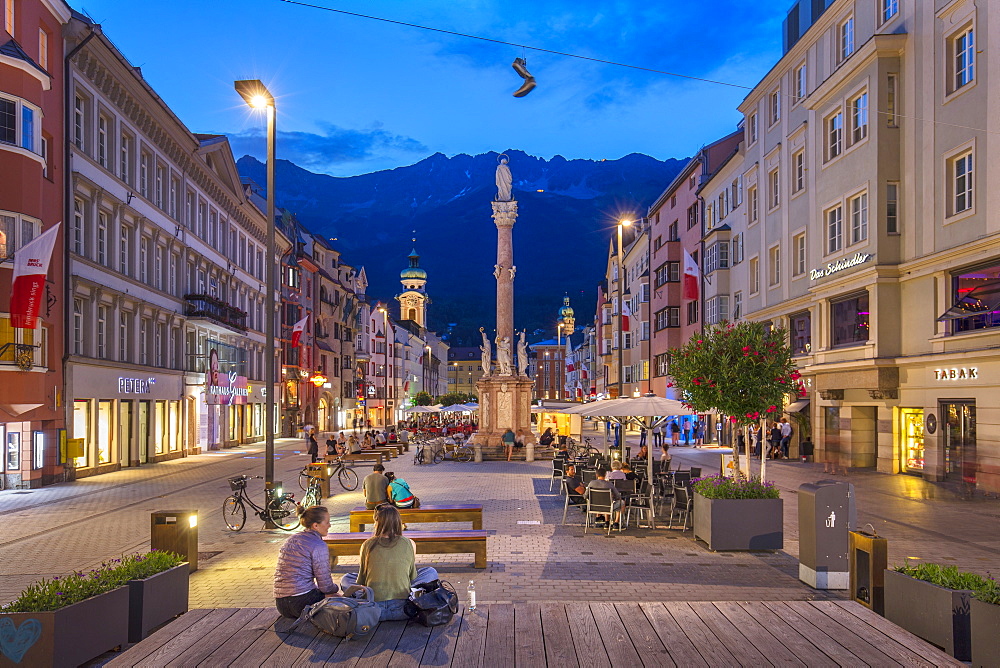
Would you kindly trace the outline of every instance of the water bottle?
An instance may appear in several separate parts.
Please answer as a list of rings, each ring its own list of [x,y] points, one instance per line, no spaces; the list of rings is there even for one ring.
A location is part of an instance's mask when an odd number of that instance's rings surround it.
[[[468,605],[467,607],[469,611],[475,611],[477,606],[476,605],[476,594],[474,582],[473,580],[470,580],[467,590],[468,594]]]

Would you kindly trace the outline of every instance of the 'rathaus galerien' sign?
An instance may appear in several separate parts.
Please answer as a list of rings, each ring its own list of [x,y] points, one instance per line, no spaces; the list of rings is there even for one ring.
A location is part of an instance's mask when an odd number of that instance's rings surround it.
[[[843,259],[832,263],[828,263],[825,268],[810,270],[810,280],[816,280],[864,263],[871,259],[872,255],[868,253],[859,253],[848,259]]]

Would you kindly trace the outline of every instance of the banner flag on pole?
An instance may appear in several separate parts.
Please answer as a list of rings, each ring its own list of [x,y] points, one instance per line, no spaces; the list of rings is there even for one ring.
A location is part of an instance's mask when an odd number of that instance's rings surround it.
[[[291,342],[291,347],[298,347],[301,336],[304,331],[310,316],[307,314],[304,318],[297,322],[293,327]]]
[[[687,300],[697,300],[699,297],[699,280],[700,272],[697,264],[691,255],[685,249],[684,254],[683,289],[683,298]]]
[[[627,301],[623,301],[622,306],[622,323],[621,325],[622,331],[630,331],[630,317],[632,314],[629,305]]]
[[[44,288],[49,264],[56,240],[59,222],[38,237],[16,251],[14,258],[14,266],[10,304],[10,312],[11,326],[15,328],[32,329],[36,327],[38,315],[44,298]]]

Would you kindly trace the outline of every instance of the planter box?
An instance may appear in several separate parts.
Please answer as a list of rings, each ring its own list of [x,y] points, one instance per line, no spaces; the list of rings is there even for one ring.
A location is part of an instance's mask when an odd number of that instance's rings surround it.
[[[974,598],[971,601],[971,659],[973,668],[986,668],[1000,665],[1000,619],[1000,605],[982,602]]]
[[[778,550],[783,548],[783,499],[709,499],[695,492],[694,497],[694,535],[705,542],[710,550]]]
[[[189,578],[189,564],[185,562],[171,569],[152,576],[144,580],[128,581],[129,597],[129,618],[128,641],[132,643],[142,641],[151,630],[188,610]]]
[[[122,587],[55,611],[31,613],[0,613],[0,666],[45,666],[74,668],[128,641],[129,588]]]
[[[942,649],[960,661],[970,661],[970,591],[948,589],[887,569],[885,573],[884,592],[885,617],[892,622]]]

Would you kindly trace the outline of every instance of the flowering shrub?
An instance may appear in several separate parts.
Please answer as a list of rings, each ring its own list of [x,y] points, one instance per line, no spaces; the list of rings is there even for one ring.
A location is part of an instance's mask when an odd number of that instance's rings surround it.
[[[972,573],[959,571],[956,566],[944,566],[932,563],[924,563],[913,566],[906,565],[894,567],[895,571],[926,582],[949,589],[962,590],[971,590],[974,597],[984,602],[1000,606],[1000,586],[994,578],[989,574],[985,577]]]
[[[184,559],[172,552],[153,551],[147,554],[132,554],[104,563],[98,568],[85,573],[79,571],[61,578],[43,579],[29,585],[15,600],[0,608],[0,612],[39,612],[56,610],[123,586],[129,581],[145,579],[183,563]]]
[[[691,338],[684,346],[670,350],[670,371],[673,381],[669,386],[678,388],[687,406],[697,412],[707,412],[714,409],[728,417],[733,424],[753,425],[762,418],[775,419],[780,415],[786,395],[792,393],[804,396],[805,390],[792,358],[785,331],[780,329],[766,329],[761,322],[742,322],[738,324],[721,323]]]
[[[710,476],[693,480],[693,490],[704,497],[711,499],[776,499],[781,497],[779,491],[772,481],[762,481],[757,477],[744,478],[735,477]]]

